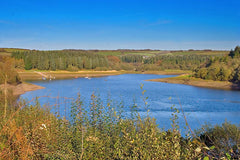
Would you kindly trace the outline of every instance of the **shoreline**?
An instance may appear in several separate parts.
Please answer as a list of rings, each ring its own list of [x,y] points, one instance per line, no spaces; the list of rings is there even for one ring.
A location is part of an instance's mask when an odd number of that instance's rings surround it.
[[[190,72],[188,71],[175,70],[157,71],[147,71],[143,72],[139,71],[114,71],[116,70],[108,71],[79,71],[75,72],[65,71],[34,71],[30,70],[32,71],[19,71],[18,73],[21,78],[24,82],[20,84],[16,85],[13,85],[7,84],[7,89],[8,89],[12,91],[14,96],[18,96],[27,92],[46,88],[41,86],[40,86],[30,83],[24,81],[42,81],[43,77],[47,79],[69,79],[73,78],[94,77],[99,77],[116,75],[127,74],[147,74],[168,75],[179,75]],[[4,84],[0,85],[0,89],[4,89]]]
[[[76,72],[62,71],[26,71],[18,72],[23,81],[28,80],[37,81],[42,80],[43,76],[48,79],[50,78],[55,79],[68,79],[72,78],[95,77],[99,77],[116,75],[127,74],[146,74],[167,75],[178,75],[180,76],[167,78],[153,79],[145,80],[148,81],[159,82],[168,83],[181,84],[194,86],[198,87],[209,88],[217,89],[230,90],[240,90],[240,85],[234,84],[230,82],[225,81],[221,81],[205,80],[197,78],[191,77],[188,75],[189,71],[173,70],[169,70],[165,71],[147,71],[143,72],[139,71],[80,71]],[[18,96],[27,92],[45,88],[46,87],[39,86],[31,83],[23,82],[23,83],[16,85],[12,85],[8,84],[6,88],[12,90],[14,96]],[[4,89],[4,84],[0,85],[0,89]]]
[[[67,71],[37,71],[31,70],[29,71],[18,71],[19,76],[20,76],[23,81],[30,80],[43,80],[43,78],[50,79],[68,79],[73,78],[92,77],[99,77],[116,75],[127,74],[148,74],[167,75],[179,75],[189,73],[190,71],[173,70],[157,71],[147,71],[143,72],[139,71],[123,71],[125,70],[118,71],[114,70],[102,71],[89,71],[91,70],[73,72]]]
[[[12,92],[13,96],[18,96],[23,94],[27,92],[41,89],[44,89],[45,87],[40,86],[33,84],[24,82],[22,83],[17,85],[13,85],[7,84],[7,89],[11,91],[9,92]],[[5,86],[3,83],[1,86],[0,84],[0,89],[4,90]]]
[[[19,75],[23,81],[30,80],[35,80],[52,79],[67,79],[74,78],[91,77],[99,77],[113,75],[117,75],[121,74],[117,71],[80,71],[76,72],[64,71],[22,71],[18,72]]]
[[[145,81],[161,82],[166,83],[181,84],[194,86],[198,87],[209,88],[215,89],[230,90],[240,90],[240,85],[235,84],[227,81],[222,81],[204,80],[199,78],[189,77],[189,75],[185,74],[186,75],[182,75],[175,77],[166,78],[154,79],[147,80]]]

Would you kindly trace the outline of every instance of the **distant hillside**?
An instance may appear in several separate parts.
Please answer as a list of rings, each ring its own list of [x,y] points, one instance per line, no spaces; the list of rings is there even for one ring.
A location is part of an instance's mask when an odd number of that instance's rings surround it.
[[[118,70],[141,71],[146,71],[150,70],[159,71],[169,69],[191,70],[207,63],[214,57],[222,57],[228,54],[229,51],[201,50],[177,50],[173,51],[144,49],[144,50],[123,49],[115,50],[88,50],[74,49],[54,50],[44,51],[24,49],[12,48],[0,48],[0,55],[11,56],[19,61],[24,62],[24,66],[20,63],[15,65],[16,68],[30,70],[28,69],[49,70],[61,70],[76,71],[85,69],[89,70]]]

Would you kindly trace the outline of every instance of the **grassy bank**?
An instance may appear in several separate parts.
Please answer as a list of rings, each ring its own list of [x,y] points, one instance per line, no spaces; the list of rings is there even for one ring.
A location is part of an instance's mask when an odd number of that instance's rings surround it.
[[[218,89],[233,90],[240,90],[240,86],[227,81],[221,81],[205,80],[198,78],[191,77],[189,74],[184,74],[186,75],[182,75],[175,77],[168,78],[154,79],[149,80],[147,81],[163,82],[167,83],[182,84],[190,85],[199,87],[212,88]]]
[[[191,73],[191,71],[187,70],[164,70],[162,71],[149,71],[141,72],[141,73],[146,74],[150,74],[165,75],[179,75]]]

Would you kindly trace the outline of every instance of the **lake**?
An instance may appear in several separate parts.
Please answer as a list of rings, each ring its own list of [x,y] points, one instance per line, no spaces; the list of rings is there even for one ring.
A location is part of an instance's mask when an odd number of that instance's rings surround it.
[[[226,120],[238,125],[240,121],[240,91],[221,90],[197,87],[180,84],[172,84],[157,82],[146,81],[144,80],[160,78],[172,77],[175,75],[164,75],[142,74],[124,74],[122,75],[118,75],[95,78],[90,79],[86,78],[69,79],[61,80],[31,81],[31,83],[45,87],[45,89],[28,92],[22,95],[20,97],[29,100],[35,97],[39,97],[40,104],[48,104],[50,105],[59,104],[60,106],[58,110],[62,116],[69,117],[70,115],[70,110],[71,98],[76,98],[79,92],[86,106],[90,103],[91,95],[94,91],[94,95],[99,95],[105,105],[109,99],[113,100],[116,104],[122,102],[124,105],[125,114],[129,115],[129,106],[136,104],[139,106],[139,113],[143,116],[147,114],[142,97],[143,97],[141,88],[140,88],[143,83],[143,89],[146,90],[144,97],[148,97],[147,101],[149,106],[150,112],[149,111],[150,116],[155,118],[159,127],[167,129],[171,127],[171,120],[170,120],[172,112],[171,105],[181,110],[182,108],[192,129],[196,129],[205,123],[216,124],[221,124]],[[182,113],[179,113],[179,124],[183,134],[185,123]],[[53,106],[52,112],[56,112],[56,111]],[[49,96],[47,97],[41,97],[43,96]]]

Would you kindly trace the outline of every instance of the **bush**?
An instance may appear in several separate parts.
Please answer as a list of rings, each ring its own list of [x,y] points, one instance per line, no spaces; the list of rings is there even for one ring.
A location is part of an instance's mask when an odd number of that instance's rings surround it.
[[[60,117],[58,112],[54,114],[44,107],[40,106],[37,100],[35,104],[29,105],[25,101],[20,101],[16,110],[12,112],[8,112],[7,118],[1,118],[0,123],[0,159],[200,159],[207,156],[211,158],[219,158],[226,157],[227,153],[234,158],[239,156],[239,128],[234,125],[226,123],[221,126],[223,127],[216,126],[200,133],[198,137],[193,138],[189,137],[184,138],[180,135],[177,124],[177,115],[173,112],[173,128],[167,131],[163,131],[158,128],[154,119],[149,117],[148,115],[144,118],[139,116],[135,106],[131,106],[131,116],[127,118],[122,117],[123,109],[122,105],[114,106],[111,101],[105,106],[103,106],[101,100],[92,93],[91,100],[91,104],[84,107],[80,96],[72,102],[71,113],[71,117],[67,121],[65,117]],[[204,137],[211,137],[209,144]],[[217,150],[211,151],[213,143]],[[210,147],[209,151],[205,149]]]
[[[212,149],[209,149],[208,154],[213,158],[217,158],[226,157],[227,159],[227,155],[229,155],[233,158],[235,159],[239,159],[240,157],[240,151],[239,153],[240,145],[239,147],[240,141],[240,128],[235,125],[228,123],[230,122],[226,122],[221,125],[216,125],[213,127],[206,125],[201,128],[203,129],[198,130],[197,133],[200,138],[201,141],[206,144],[207,148],[208,147]]]
[[[0,62],[0,84],[6,83],[5,82],[5,81],[9,84],[13,84],[15,85],[21,83],[21,80],[10,59],[5,59],[4,63],[2,62]]]

